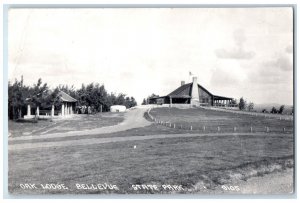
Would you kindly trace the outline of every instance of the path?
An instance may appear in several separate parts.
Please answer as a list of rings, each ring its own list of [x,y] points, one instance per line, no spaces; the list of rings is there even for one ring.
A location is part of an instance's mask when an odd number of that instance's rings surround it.
[[[293,188],[293,169],[288,169],[286,170],[263,175],[262,177],[258,177],[256,176],[251,178],[246,181],[241,181],[243,180],[237,181],[238,182],[232,184],[236,185],[240,185],[239,186],[241,190],[239,193],[244,194],[254,194],[279,195],[277,194],[286,195],[294,193]]]
[[[32,136],[10,137],[9,140],[32,140],[37,139],[52,138],[63,137],[72,136],[85,135],[104,134],[118,132],[128,130],[133,128],[137,128],[144,127],[152,124],[144,118],[144,113],[149,109],[145,108],[135,108],[130,110],[125,113],[124,121],[121,123],[117,125],[104,127],[80,131],[71,131],[62,133],[44,134],[36,135]]]
[[[249,133],[211,133],[207,134],[162,134],[156,135],[134,136],[113,137],[97,138],[91,138],[83,139],[67,140],[61,141],[45,142],[41,141],[41,142],[28,143],[10,144],[9,145],[9,150],[20,150],[29,149],[44,148],[55,147],[74,146],[85,145],[98,144],[131,141],[136,141],[154,139],[176,138],[185,137],[193,137],[216,136],[247,136],[260,135],[264,136],[266,134],[262,133],[261,134]],[[278,134],[276,134],[268,133],[268,136],[278,136]]]

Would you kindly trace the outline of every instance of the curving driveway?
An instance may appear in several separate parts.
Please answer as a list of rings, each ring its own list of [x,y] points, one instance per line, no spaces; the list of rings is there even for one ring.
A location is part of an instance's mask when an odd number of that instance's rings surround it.
[[[133,128],[137,128],[144,127],[152,124],[150,122],[144,118],[144,113],[150,108],[141,107],[137,107],[135,108],[130,110],[125,113],[124,121],[120,124],[116,125],[93,129],[80,131],[73,131],[61,133],[45,134],[36,135],[32,136],[28,136],[9,138],[9,140],[28,140],[39,139],[50,138],[65,137],[70,136],[85,135],[102,134],[118,132],[128,130]]]

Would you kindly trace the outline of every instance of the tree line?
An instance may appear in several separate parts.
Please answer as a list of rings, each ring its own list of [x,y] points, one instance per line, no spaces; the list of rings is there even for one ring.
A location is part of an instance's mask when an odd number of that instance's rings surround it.
[[[254,109],[254,104],[253,102],[249,102],[249,103],[242,97],[241,97],[238,104],[240,110],[244,110],[253,111]],[[270,110],[269,112],[268,110],[264,108],[261,112],[264,113],[281,114],[283,114],[283,113],[285,109],[285,105],[281,105],[277,110],[277,108],[273,106]],[[292,107],[292,112],[291,112],[293,115],[293,109]]]
[[[117,94],[113,93],[108,93],[103,84],[96,83],[84,84],[78,89],[73,86],[64,85],[60,85],[52,89],[50,89],[47,83],[43,83],[41,78],[32,86],[25,85],[22,76],[20,80],[15,79],[14,83],[8,82],[8,111],[10,119],[15,119],[23,117],[27,111],[27,105],[29,105],[34,109],[38,107],[42,109],[50,110],[54,104],[55,109],[61,109],[61,102],[58,96],[59,92],[63,91],[71,96],[77,100],[76,106],[79,108],[84,106],[86,107],[90,107],[91,111],[95,113],[101,111],[105,112],[110,110],[110,106],[115,105],[125,105],[127,109],[137,105],[137,103],[134,97],[129,97],[122,93]]]

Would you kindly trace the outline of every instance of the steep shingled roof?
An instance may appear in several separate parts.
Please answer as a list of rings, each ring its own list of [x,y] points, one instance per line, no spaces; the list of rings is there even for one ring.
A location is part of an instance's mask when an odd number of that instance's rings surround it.
[[[176,96],[183,94],[184,90],[186,93],[184,95],[192,96],[191,95],[191,89],[192,83],[188,83],[188,84],[183,85],[179,87],[167,95],[168,96],[173,96],[178,95]],[[186,89],[189,88],[188,90]]]
[[[194,83],[190,83],[183,85],[179,87],[167,95],[165,96],[178,97],[187,98],[193,96],[191,95],[192,89],[192,84]],[[198,84],[198,88],[202,89],[204,91],[208,94],[212,96],[216,99],[232,99],[232,98],[221,96],[214,95],[205,88],[202,86]]]
[[[62,101],[69,102],[76,102],[77,100],[66,93],[62,91],[61,90],[58,94],[58,96]]]

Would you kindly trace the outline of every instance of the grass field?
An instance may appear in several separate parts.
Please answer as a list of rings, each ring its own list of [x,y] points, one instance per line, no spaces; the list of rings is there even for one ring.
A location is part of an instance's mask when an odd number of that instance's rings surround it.
[[[115,125],[123,121],[124,117],[124,113],[115,113],[105,112],[107,113],[90,114],[92,115],[83,114],[73,115],[72,117],[64,119],[41,120],[37,123],[26,123],[16,122],[9,120],[8,125],[9,132],[11,135],[11,137],[16,137],[21,136],[41,134],[48,133],[55,133],[72,131],[76,131],[89,129],[98,128],[106,126]]]
[[[293,132],[293,120],[280,120],[276,118],[265,118],[261,116],[257,116],[241,114],[234,114],[229,112],[213,111],[205,109],[189,109],[167,108],[155,108],[150,111],[152,116],[159,120],[173,124],[171,127],[175,126],[177,128],[181,128],[189,130],[192,125],[192,130],[199,132],[203,132],[207,133],[214,132],[234,132],[234,127],[236,127],[236,132],[250,132],[252,127],[252,132],[266,132],[268,127],[270,132],[283,132],[284,127],[285,132],[289,133]]]
[[[8,145],[27,143],[43,144],[47,142],[82,141],[95,138],[96,139],[153,135],[162,136],[166,134],[184,134],[180,137],[127,141],[116,141],[107,143],[72,146],[72,144],[65,146],[9,151],[9,172],[8,177],[9,191],[14,194],[52,194],[119,193],[123,194],[148,193],[175,193],[174,191],[166,190],[153,191],[144,189],[136,191],[130,186],[138,184],[150,185],[181,185],[185,189],[179,193],[219,194],[224,192],[222,186],[275,172],[294,168],[294,138],[292,133],[279,131],[268,133],[255,131],[250,135],[246,135],[242,132],[248,132],[246,127],[250,125],[262,127],[266,125],[270,127],[270,130],[283,127],[293,129],[293,121],[264,118],[198,109],[173,109],[161,108],[151,110],[152,115],[162,120],[180,123],[184,125],[194,125],[193,131],[185,129],[172,128],[156,124],[141,128],[137,128],[119,132],[106,134],[74,136],[31,140],[10,140]],[[106,184],[117,185],[120,190],[80,190],[76,188],[76,184]],[[211,134],[216,125],[224,129],[233,125],[239,126],[240,132],[227,135],[223,134]],[[64,184],[69,190],[60,190],[42,189],[39,184]],[[36,184],[38,189],[22,189],[19,184]],[[208,134],[204,134],[201,130],[203,124],[207,125]],[[75,129],[80,120],[70,123]],[[195,137],[184,136],[191,133],[200,135]],[[17,125],[11,125],[12,130]]]
[[[37,184],[55,183],[53,184],[64,183],[69,189],[68,193],[103,193],[111,191],[76,190],[75,183],[90,184],[106,183],[118,185],[119,191],[113,193],[137,193],[131,189],[131,184],[180,184],[190,193],[213,193],[219,191],[221,186],[230,182],[235,179],[245,180],[250,177],[281,170],[293,167],[293,138],[277,136],[253,136],[249,137],[243,136],[203,136],[205,137],[166,139],[157,139],[142,141],[111,143],[96,145],[40,149],[9,152],[9,190],[15,194],[20,193],[62,193],[66,191],[38,190],[22,190],[18,184],[31,183]],[[160,191],[157,193],[170,193],[167,191]],[[138,192],[145,193],[151,192],[143,190]],[[207,187],[205,191],[202,186]],[[136,145],[136,150],[132,147]]]

